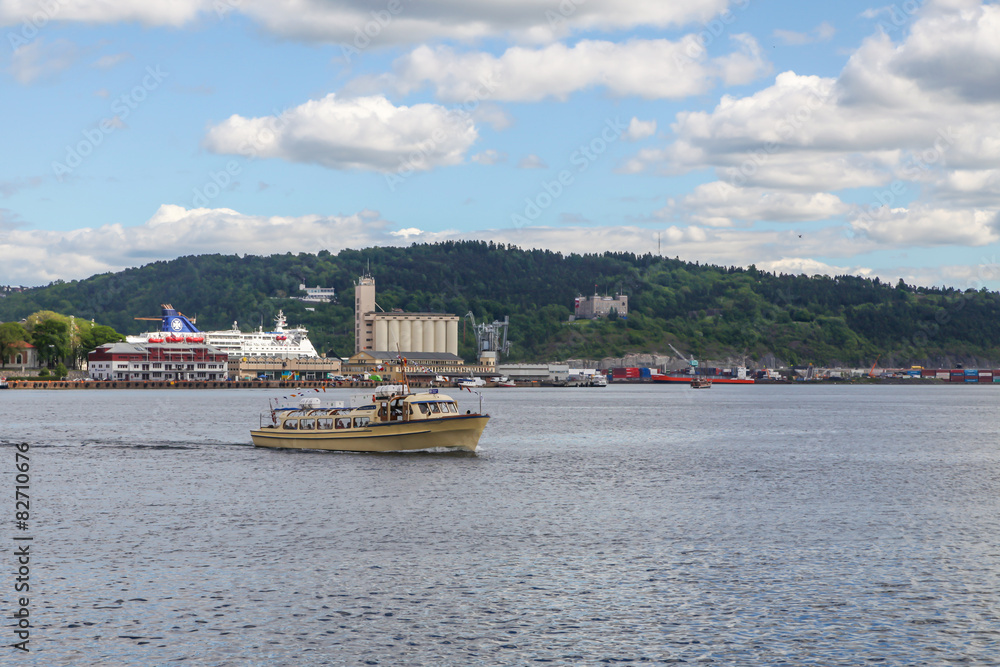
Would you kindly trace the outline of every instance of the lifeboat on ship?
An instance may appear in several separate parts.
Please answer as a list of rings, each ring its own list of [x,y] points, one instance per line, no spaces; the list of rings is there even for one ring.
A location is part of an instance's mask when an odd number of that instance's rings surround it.
[[[150,343],[163,343],[164,339],[160,337],[151,337],[146,340]]]
[[[165,342],[170,343],[180,343],[185,342],[184,337],[174,336],[165,336]]]
[[[191,343],[200,343],[204,341],[204,337],[198,336],[189,336],[185,338],[186,342]]]
[[[287,340],[287,337],[283,335],[279,335],[275,337],[275,340],[279,341],[283,341]]]

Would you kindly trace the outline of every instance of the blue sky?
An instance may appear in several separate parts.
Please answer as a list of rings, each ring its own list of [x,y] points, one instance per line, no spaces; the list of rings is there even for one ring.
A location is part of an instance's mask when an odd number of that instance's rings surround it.
[[[187,254],[293,252],[469,238],[570,252],[651,251],[685,259],[795,273],[853,273],[923,284],[1000,288],[998,203],[1000,168],[1000,8],[973,0],[914,0],[898,4],[766,2],[762,0],[528,0],[464,3],[453,0],[118,0],[0,0],[0,133],[0,284],[34,285],[74,279]]]

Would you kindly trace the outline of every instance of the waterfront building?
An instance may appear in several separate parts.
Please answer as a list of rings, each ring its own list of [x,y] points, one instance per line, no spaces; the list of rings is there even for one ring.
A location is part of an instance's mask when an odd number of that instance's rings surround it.
[[[89,376],[95,380],[162,381],[182,380],[187,381],[193,380],[206,381],[227,379],[228,369],[228,356],[223,350],[204,344],[168,343],[146,345],[123,342],[104,344],[88,354]]]
[[[458,355],[458,327],[459,317],[453,314],[431,313],[409,313],[400,311],[378,312],[375,297],[375,280],[370,274],[359,278],[355,286],[355,354],[366,352],[388,352],[395,358],[398,353],[409,358],[416,358],[421,354],[443,354]]]
[[[32,345],[24,341],[18,341],[9,344],[5,362],[7,364],[24,368],[36,368],[39,364],[37,349]]]

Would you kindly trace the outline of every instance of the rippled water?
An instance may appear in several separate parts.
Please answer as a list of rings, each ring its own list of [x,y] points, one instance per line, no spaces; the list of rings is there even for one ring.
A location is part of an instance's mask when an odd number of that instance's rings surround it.
[[[31,442],[33,652],[15,664],[64,665],[523,665],[531,663],[692,662],[725,665],[1000,665],[1000,443],[997,418],[1000,386],[905,387],[667,387],[613,386],[602,389],[497,389],[483,392],[492,417],[477,453],[360,454],[274,451],[252,448],[248,435],[269,395],[265,390],[0,392],[0,442]],[[13,517],[13,446],[1,447],[0,510]],[[6,576],[0,594],[8,645],[13,580]],[[14,530],[8,527],[1,550],[9,554]],[[16,652],[4,646],[3,664]]]

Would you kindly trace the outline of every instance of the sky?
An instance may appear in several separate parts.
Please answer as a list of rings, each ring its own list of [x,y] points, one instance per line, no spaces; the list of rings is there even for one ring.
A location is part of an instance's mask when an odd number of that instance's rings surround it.
[[[471,239],[565,252],[627,251],[796,274],[854,274],[923,285],[1000,289],[1000,5],[974,0],[908,0],[893,5],[740,0],[0,0],[0,284],[42,285],[194,254],[269,254]]]

